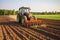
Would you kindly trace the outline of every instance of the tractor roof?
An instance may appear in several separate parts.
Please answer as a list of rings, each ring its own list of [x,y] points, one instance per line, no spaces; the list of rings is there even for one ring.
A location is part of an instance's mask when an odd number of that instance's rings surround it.
[[[20,7],[19,10],[23,8],[24,9],[30,9],[30,7]]]

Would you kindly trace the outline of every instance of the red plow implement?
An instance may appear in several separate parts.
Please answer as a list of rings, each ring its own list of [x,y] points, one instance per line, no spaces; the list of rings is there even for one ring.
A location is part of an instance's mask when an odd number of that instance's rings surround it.
[[[44,21],[42,20],[32,20],[28,21],[22,24],[24,26],[28,27],[35,26],[33,27],[37,26],[38,27],[44,25],[45,26],[46,25]]]

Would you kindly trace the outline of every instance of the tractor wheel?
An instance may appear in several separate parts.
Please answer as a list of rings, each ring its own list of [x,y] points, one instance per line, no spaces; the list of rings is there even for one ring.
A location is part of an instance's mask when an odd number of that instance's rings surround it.
[[[22,24],[27,21],[27,17],[25,16],[23,16],[21,22]]]
[[[21,20],[18,14],[17,16],[17,20],[20,24],[21,22]]]
[[[32,16],[34,20],[36,20],[38,19],[34,16]]]
[[[27,17],[25,15],[24,17],[25,23],[27,21]]]

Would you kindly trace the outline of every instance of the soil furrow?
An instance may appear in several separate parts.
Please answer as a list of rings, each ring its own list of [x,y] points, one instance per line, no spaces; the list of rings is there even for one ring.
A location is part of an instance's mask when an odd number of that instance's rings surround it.
[[[22,40],[30,40],[20,32],[14,28],[12,28],[14,27],[10,25],[10,28],[19,36],[21,36]]]

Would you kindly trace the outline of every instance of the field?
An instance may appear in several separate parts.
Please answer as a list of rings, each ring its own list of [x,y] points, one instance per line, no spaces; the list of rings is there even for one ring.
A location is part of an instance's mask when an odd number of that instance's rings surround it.
[[[20,25],[21,25],[16,21],[16,15],[13,16],[13,15],[10,15],[10,16],[0,16],[0,40],[60,40],[60,20],[48,20],[48,19],[41,19],[41,20],[44,20],[47,25],[47,27],[46,28],[39,28],[39,29],[35,29],[35,28],[28,28]],[[40,16],[38,18],[40,18]],[[60,17],[59,15],[58,17]],[[58,18],[58,19],[60,19]],[[47,17],[48,18],[48,17]]]
[[[55,20],[60,20],[60,15],[34,15],[36,18],[43,19]],[[17,15],[12,16],[14,15],[12,15],[8,16],[16,20]]]
[[[56,20],[60,20],[60,15],[33,15],[36,16],[38,18],[45,19],[49,19]]]

